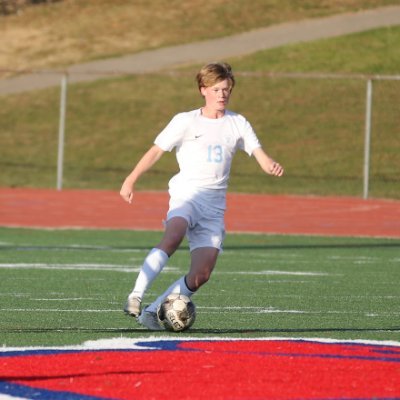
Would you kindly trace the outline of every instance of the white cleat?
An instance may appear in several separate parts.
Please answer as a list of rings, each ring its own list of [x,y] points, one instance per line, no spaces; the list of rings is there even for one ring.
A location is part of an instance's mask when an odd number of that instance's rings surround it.
[[[164,330],[164,329],[160,324],[158,320],[156,312],[146,311],[147,307],[146,307],[137,319],[138,323],[149,329],[149,330],[160,331]]]
[[[127,301],[124,308],[124,312],[129,315],[136,318],[140,316],[141,310],[141,299],[137,297],[128,297]]]

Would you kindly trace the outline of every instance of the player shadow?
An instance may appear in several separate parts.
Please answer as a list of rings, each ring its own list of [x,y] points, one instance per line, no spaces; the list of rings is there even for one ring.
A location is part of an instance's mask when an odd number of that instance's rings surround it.
[[[152,334],[169,334],[173,336],[198,334],[217,335],[237,334],[245,336],[251,334],[256,334],[260,333],[269,334],[302,334],[306,333],[353,332],[400,332],[400,326],[396,327],[362,328],[349,328],[339,327],[317,328],[248,328],[244,329],[228,328],[213,328],[215,329],[191,328],[185,332],[155,331],[143,327],[131,328],[89,328],[75,327],[35,328],[18,328],[0,329],[0,333],[10,333],[14,334],[18,333],[25,334],[44,334],[55,333],[59,334],[65,332],[71,333],[110,334],[131,334],[148,332]]]
[[[238,246],[234,245],[224,245],[224,250],[236,251],[239,250],[288,250],[292,249],[296,250],[307,249],[355,249],[368,248],[366,249],[375,248],[400,248],[400,242],[392,243],[381,243],[377,242],[375,243],[337,243],[315,244],[310,243],[306,244],[284,244],[280,245],[278,244],[242,245]]]
[[[241,334],[245,336],[248,334],[262,333],[269,334],[290,334],[313,333],[345,332],[400,332],[400,327],[378,328],[339,328],[307,328],[295,329],[297,328],[289,329],[268,328],[232,329],[211,329],[191,328],[190,333],[209,334],[219,335],[234,334]]]
[[[393,243],[382,243],[378,242],[372,243],[335,243],[315,244],[311,243],[303,244],[252,244],[234,245],[224,244],[224,250],[234,251],[251,250],[280,250],[323,249],[360,249],[365,248],[369,249],[374,248],[400,248],[400,242],[397,241]],[[98,251],[107,251],[118,250],[122,251],[135,250],[149,251],[151,247],[147,246],[81,246],[80,247],[65,245],[46,246],[36,245],[29,246],[13,245],[0,245],[0,251],[10,250],[17,251],[53,251],[72,250],[77,252]],[[189,251],[189,247],[184,244],[180,246],[179,251]]]
[[[108,333],[117,334],[132,333],[138,332],[142,333],[147,331],[155,332],[148,329],[142,327],[134,328],[93,328],[71,327],[64,327],[44,328],[29,327],[25,328],[10,328],[0,329],[0,334],[4,333],[13,334],[19,334],[17,333],[26,334],[46,334],[57,333],[57,334],[65,332],[68,333],[87,333],[94,334],[99,333],[103,334]]]

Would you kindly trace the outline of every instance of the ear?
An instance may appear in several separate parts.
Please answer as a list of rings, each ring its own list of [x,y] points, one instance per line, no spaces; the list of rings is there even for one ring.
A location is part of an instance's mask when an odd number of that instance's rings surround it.
[[[204,87],[200,87],[200,92],[203,97],[205,97],[207,93],[206,90],[208,88]]]

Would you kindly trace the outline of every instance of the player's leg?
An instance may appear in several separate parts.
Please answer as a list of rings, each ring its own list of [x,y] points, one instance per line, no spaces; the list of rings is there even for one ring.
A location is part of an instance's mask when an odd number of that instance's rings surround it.
[[[197,204],[188,202],[184,204],[180,204],[179,210],[180,216],[185,215],[187,221],[192,221],[188,225],[187,233],[191,254],[191,263],[189,271],[187,275],[180,278],[176,281],[160,296],[155,301],[145,308],[139,317],[138,322],[150,329],[159,330],[160,326],[158,323],[156,311],[158,307],[165,299],[170,294],[175,293],[184,294],[190,298],[199,287],[207,282],[214,268],[224,236],[223,213],[217,212],[211,212],[211,215],[209,209],[201,207]],[[193,289],[190,285],[193,284]]]
[[[188,274],[175,282],[160,296],[149,306],[146,309],[151,312],[155,312],[159,306],[169,294],[174,293],[184,294],[189,297],[200,287],[208,281],[215,266],[225,235],[223,213],[210,211],[197,205],[193,204],[191,219],[196,223],[187,230],[187,235],[191,252],[191,264]]]
[[[203,247],[194,249],[191,253],[191,266],[189,272],[186,276],[185,282],[187,286],[191,291],[195,292],[204,284],[208,281],[214,268],[216,264],[219,253],[219,249],[212,247]]]
[[[152,303],[143,310],[138,319],[139,323],[152,330],[162,330],[163,328],[159,324],[156,312],[158,308],[169,295],[173,293],[183,294],[190,298],[200,287],[208,281],[215,266],[219,252],[219,249],[213,248],[198,248],[192,251],[191,266],[189,272],[186,276],[183,276],[176,281],[161,295]]]
[[[132,292],[129,295],[124,310],[129,315],[136,317],[140,314],[141,308],[141,303],[145,293],[162,270],[167,263],[169,258],[177,249],[185,236],[187,227],[187,222],[184,218],[178,217],[172,217],[166,224],[166,228],[162,239],[158,245],[150,251],[145,259],[137,278]]]
[[[219,211],[215,211],[208,209],[200,208],[201,217],[194,228],[188,231],[188,237],[191,253],[191,264],[190,269],[186,277],[186,283],[190,290],[195,291],[208,281],[215,266],[225,237],[224,214]]]
[[[166,253],[170,257],[177,250],[185,236],[188,226],[188,221],[183,217],[179,216],[175,216],[166,221],[166,228],[162,239],[156,247],[160,249]]]
[[[191,264],[190,269],[187,275],[183,276],[176,281],[162,294],[152,303],[145,309],[148,312],[156,313],[158,307],[170,294],[174,293],[186,295],[190,298],[200,287],[208,281],[215,266],[218,257],[219,251],[218,249],[210,247],[204,247],[202,248],[197,248],[191,252]]]
[[[167,297],[172,293],[183,294],[190,298],[200,287],[208,281],[215,266],[219,252],[219,249],[208,247],[194,249],[191,254],[191,266],[187,275],[180,278],[176,281],[160,296],[151,304],[145,308],[138,318],[139,323],[152,330],[160,330],[164,329],[159,324],[156,312],[158,308]]]

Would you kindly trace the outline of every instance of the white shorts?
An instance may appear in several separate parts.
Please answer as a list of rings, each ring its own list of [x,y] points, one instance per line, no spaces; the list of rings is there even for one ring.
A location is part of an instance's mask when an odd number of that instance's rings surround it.
[[[221,250],[225,236],[224,211],[211,209],[192,200],[175,199],[171,198],[169,204],[169,210],[167,214],[167,221],[174,217],[183,217],[188,223],[187,236],[189,243],[190,251],[202,247],[212,247]]]

